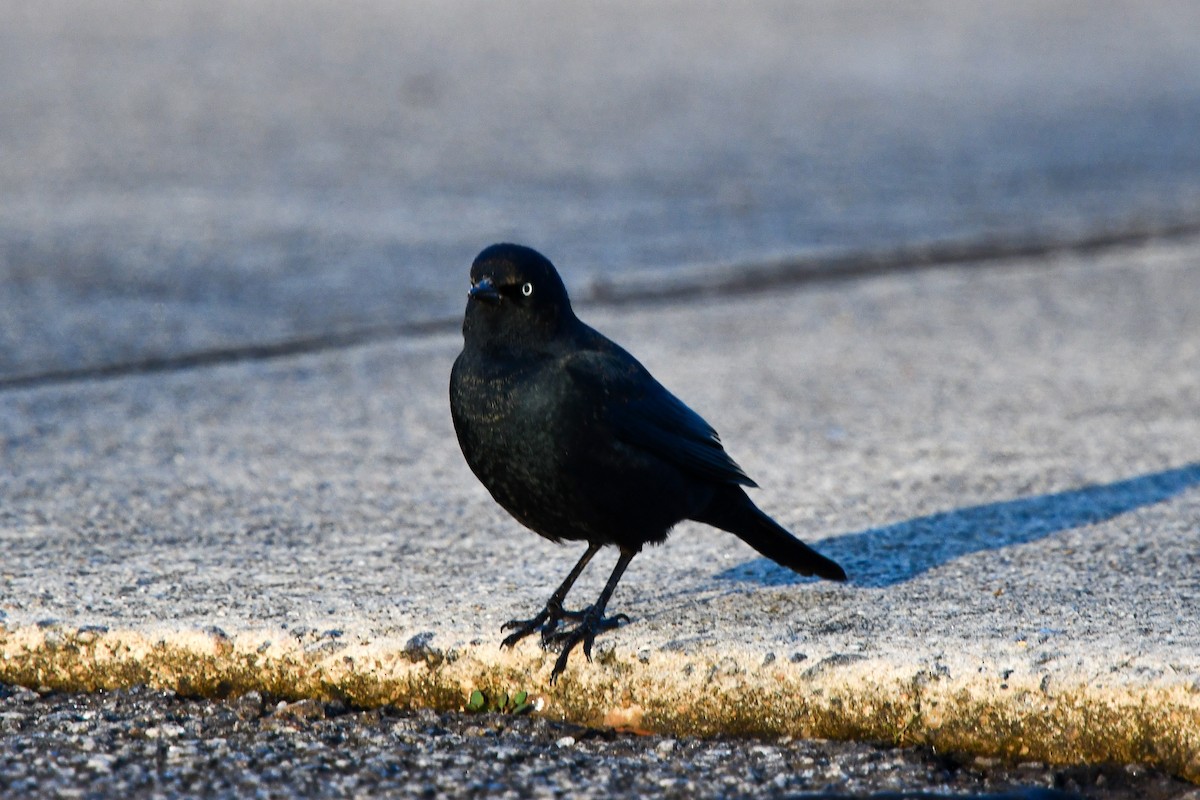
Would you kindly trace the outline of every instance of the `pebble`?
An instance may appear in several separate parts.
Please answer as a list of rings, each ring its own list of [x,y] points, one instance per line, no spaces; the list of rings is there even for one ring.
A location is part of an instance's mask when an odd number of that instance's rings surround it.
[[[0,684],[0,797],[314,797],[550,797],[595,798],[621,796],[751,797],[894,795],[899,788],[909,793],[1035,800],[1099,795],[1116,800],[1179,798],[1195,787],[1142,766],[1058,767],[1031,762],[1018,765],[966,757],[960,760],[923,748],[780,738],[771,741],[638,735],[551,721],[534,715],[462,714],[384,709],[362,710],[312,700],[285,703],[253,693],[223,701],[193,700],[144,688],[91,694],[40,693]]]

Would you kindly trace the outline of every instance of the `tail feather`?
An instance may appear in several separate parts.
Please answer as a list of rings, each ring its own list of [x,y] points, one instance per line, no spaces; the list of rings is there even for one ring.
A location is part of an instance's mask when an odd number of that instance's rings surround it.
[[[815,575],[829,580],[844,581],[847,576],[842,567],[805,544],[755,506],[740,487],[730,486],[727,491],[720,492],[696,519],[734,534],[764,556],[802,575]]]

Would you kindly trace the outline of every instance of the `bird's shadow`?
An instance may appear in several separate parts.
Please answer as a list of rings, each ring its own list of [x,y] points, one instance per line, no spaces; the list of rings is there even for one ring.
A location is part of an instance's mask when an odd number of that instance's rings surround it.
[[[893,524],[827,539],[818,544],[819,551],[845,566],[851,584],[866,587],[885,587],[899,584],[960,557],[978,552],[1033,542],[1065,530],[1101,522],[1142,507],[1162,502],[1200,483],[1200,461],[1177,468],[1139,476],[1111,483],[946,511]],[[753,582],[763,585],[781,585],[808,580],[761,557],[720,572],[715,578],[722,580]]]

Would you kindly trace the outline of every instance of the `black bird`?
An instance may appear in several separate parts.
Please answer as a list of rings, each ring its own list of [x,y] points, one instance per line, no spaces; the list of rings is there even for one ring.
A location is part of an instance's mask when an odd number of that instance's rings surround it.
[[[580,643],[588,660],[596,635],[629,620],[625,615],[604,616],[608,601],[631,560],[646,543],[663,543],[674,524],[690,518],[733,533],[761,554],[801,574],[843,581],[846,574],[839,565],[809,548],[755,506],[741,487],[757,486],[724,450],[715,430],[665,388],[629,353],[578,319],[554,265],[537,251],[516,244],[496,244],[484,249],[474,261],[463,326],[464,346],[450,373],[450,406],[459,444],[469,466],[499,504],[524,525],[549,540],[587,541],[587,550],[536,617],[507,622],[501,630],[515,630],[501,643],[504,648],[539,630],[543,645],[563,645],[551,676],[552,683],[565,668],[571,650]],[[598,550],[609,544],[620,549],[619,561],[595,603],[577,612],[562,606],[569,589]],[[560,630],[564,619],[578,624]]]

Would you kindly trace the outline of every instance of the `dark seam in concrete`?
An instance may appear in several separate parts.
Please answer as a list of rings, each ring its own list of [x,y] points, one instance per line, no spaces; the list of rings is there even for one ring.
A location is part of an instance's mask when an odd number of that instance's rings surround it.
[[[1014,260],[1070,253],[1089,254],[1156,241],[1183,238],[1200,233],[1200,222],[1133,226],[1114,231],[1096,231],[1074,239],[1036,238],[1006,240],[995,238],[929,241],[873,250],[822,253],[721,267],[680,269],[660,273],[654,272],[595,281],[584,299],[608,306],[667,301],[712,295],[750,294],[777,287],[860,279],[893,273],[955,267],[970,264],[997,267]]]
[[[1188,222],[1160,225],[1138,225],[1115,231],[1102,231],[1069,240],[1054,238],[1009,240],[987,237],[979,239],[931,241],[875,250],[826,253],[714,267],[650,272],[609,280],[594,280],[581,294],[582,305],[597,307],[661,303],[705,296],[747,295],[785,286],[792,287],[867,278],[892,273],[945,268],[969,264],[997,266],[1013,260],[1064,253],[1090,253],[1200,233],[1200,223]],[[460,324],[458,315],[331,332],[271,342],[246,344],[98,365],[0,377],[0,392],[70,383],[176,371],[308,354],[411,336],[423,336],[452,332]]]
[[[30,388],[69,383],[184,370],[224,365],[244,361],[259,361],[351,347],[372,342],[408,336],[420,336],[451,332],[460,324],[460,319],[447,317],[375,326],[353,330],[326,333],[271,342],[229,346],[171,355],[155,356],[124,362],[50,371],[0,378],[0,391]]]

